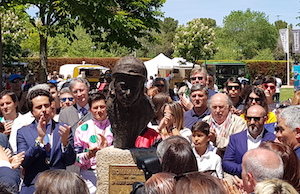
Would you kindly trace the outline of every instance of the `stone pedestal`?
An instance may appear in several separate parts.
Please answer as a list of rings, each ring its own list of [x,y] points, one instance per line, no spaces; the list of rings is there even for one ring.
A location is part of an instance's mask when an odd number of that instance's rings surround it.
[[[120,188],[119,192],[114,191],[114,194],[118,193],[130,193],[130,191],[128,192],[123,189],[129,186],[130,182],[134,182],[143,181],[139,179],[143,178],[144,181],[143,171],[135,169],[136,163],[136,157],[146,155],[156,155],[156,149],[137,149],[139,148],[131,149],[120,149],[116,148],[108,147],[97,152],[97,194],[109,194],[109,191],[113,189],[112,187],[116,188]],[[111,177],[117,177],[117,180],[114,178]],[[124,172],[123,174],[118,172]],[[116,175],[119,173],[120,176]]]

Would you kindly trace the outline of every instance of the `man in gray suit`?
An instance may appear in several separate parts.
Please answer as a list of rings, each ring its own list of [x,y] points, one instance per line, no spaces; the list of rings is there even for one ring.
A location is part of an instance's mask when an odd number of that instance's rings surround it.
[[[70,125],[72,129],[73,136],[75,135],[75,131],[81,123],[82,123],[93,118],[92,114],[89,112],[88,97],[89,99],[88,94],[90,87],[90,83],[85,79],[81,77],[76,77],[71,80],[70,83],[69,87],[75,99],[76,103],[72,106],[67,107],[62,110],[59,115],[59,122],[66,123]],[[79,175],[80,169],[78,166],[72,165],[71,166],[67,166],[67,170],[78,173]]]
[[[75,100],[76,103],[72,106],[70,106],[64,109],[60,112],[59,118],[59,122],[67,123],[67,124],[71,125],[73,134],[75,134],[76,127],[77,128],[80,124],[80,123],[84,122],[92,118],[92,116],[90,112],[89,113],[88,97],[89,99],[88,94],[90,87],[90,86],[89,82],[85,79],[80,77],[76,77],[71,80],[70,85],[69,87],[74,96]]]

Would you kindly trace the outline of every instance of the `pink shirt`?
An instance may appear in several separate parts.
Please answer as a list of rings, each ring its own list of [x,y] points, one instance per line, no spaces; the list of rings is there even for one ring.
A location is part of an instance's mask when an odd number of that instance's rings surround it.
[[[90,147],[97,147],[101,143],[101,139],[98,134],[102,134],[107,140],[108,146],[111,146],[113,141],[113,134],[111,130],[111,126],[109,121],[110,120],[106,119],[103,121],[98,121],[94,119],[92,119],[87,121],[78,127],[75,132],[74,140],[74,144],[75,150],[77,154],[75,165],[79,166],[83,169],[85,170],[92,169],[96,169],[96,159],[95,157],[88,159],[87,159],[86,155],[89,150],[87,149]]]

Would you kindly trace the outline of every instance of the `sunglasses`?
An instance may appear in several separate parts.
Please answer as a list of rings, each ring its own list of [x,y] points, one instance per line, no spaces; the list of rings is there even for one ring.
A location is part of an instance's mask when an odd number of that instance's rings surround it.
[[[264,117],[247,117],[249,116],[246,117],[247,121],[251,121],[253,118],[255,122],[257,122],[262,118]]]
[[[259,98],[255,98],[249,97],[249,101],[252,102],[254,99],[255,101],[256,102],[260,102],[262,100]]]
[[[240,88],[240,86],[228,86],[226,87],[230,90],[236,89],[234,90],[239,90]]]
[[[285,104],[279,104],[281,105],[277,104],[276,107],[276,108],[281,109],[283,109],[289,107],[291,105]]]
[[[166,85],[161,84],[157,84],[154,86],[159,87],[164,87]]]
[[[191,77],[190,79],[194,81],[197,79],[199,80],[203,80],[203,77]]]
[[[267,89],[270,88],[271,90],[275,90],[275,86],[270,86],[267,84],[265,84],[261,85],[265,88],[263,89]]]
[[[69,97],[67,98],[61,98],[59,99],[63,102],[66,102],[68,98],[68,101],[73,101],[75,99],[73,97]]]

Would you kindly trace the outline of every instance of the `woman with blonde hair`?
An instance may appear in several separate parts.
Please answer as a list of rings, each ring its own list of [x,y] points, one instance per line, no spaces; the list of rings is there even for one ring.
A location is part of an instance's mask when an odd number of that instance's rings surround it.
[[[163,139],[167,138],[167,137],[175,135],[179,135],[185,137],[191,144],[192,140],[192,133],[190,129],[186,128],[184,128],[184,114],[183,110],[181,106],[178,102],[174,101],[171,102],[167,103],[166,103],[162,106],[163,116],[159,124],[158,129]]]
[[[256,194],[298,194],[298,193],[294,187],[288,183],[282,180],[278,179],[270,179],[258,183],[256,184],[254,192]]]

